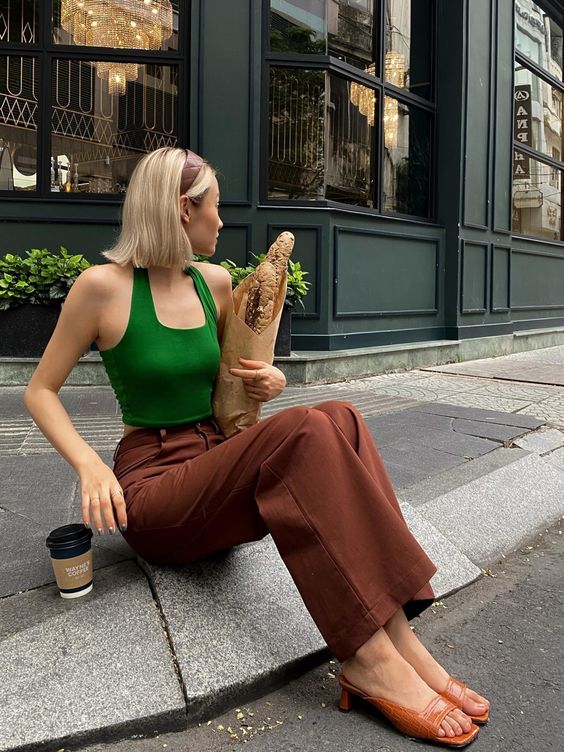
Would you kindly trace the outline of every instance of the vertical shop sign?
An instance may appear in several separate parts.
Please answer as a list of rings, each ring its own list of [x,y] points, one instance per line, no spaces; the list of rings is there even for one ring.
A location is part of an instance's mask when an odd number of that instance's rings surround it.
[[[531,139],[531,84],[516,85],[514,94],[515,102],[514,113],[514,137],[517,142],[528,146],[532,146]],[[513,162],[513,179],[529,179],[530,173],[529,157],[528,157],[515,147]]]

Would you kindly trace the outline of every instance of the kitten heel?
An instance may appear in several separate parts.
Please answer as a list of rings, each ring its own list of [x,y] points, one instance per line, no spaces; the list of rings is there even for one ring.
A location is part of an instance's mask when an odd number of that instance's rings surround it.
[[[352,709],[353,703],[352,696],[347,690],[343,688],[341,692],[340,700],[338,706],[340,711],[344,712],[348,712]]]

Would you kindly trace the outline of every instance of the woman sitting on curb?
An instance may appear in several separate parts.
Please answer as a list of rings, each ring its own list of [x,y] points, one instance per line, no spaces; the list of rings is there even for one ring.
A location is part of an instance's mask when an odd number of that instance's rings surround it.
[[[212,418],[211,397],[220,356],[219,344],[232,298],[230,274],[219,265],[193,262],[192,251],[212,257],[221,227],[218,183],[214,169],[193,151],[165,147],[143,157],[134,171],[124,203],[122,229],[114,248],[102,254],[111,262],[84,270],[70,290],[53,335],[25,393],[25,405],[40,430],[80,476],[84,524],[114,534],[116,522],[132,549],[152,564],[185,565],[216,551],[271,535],[313,619],[342,668],[340,709],[348,710],[355,695],[369,701],[402,732],[413,737],[457,748],[472,742],[489,713],[489,702],[448,675],[419,641],[407,622],[434,601],[429,581],[436,570],[407,527],[379,453],[360,414],[350,402],[330,401],[312,407],[289,407],[226,440]],[[115,449],[113,469],[78,435],[57,394],[82,353],[95,340],[122,411],[125,433]],[[274,399],[286,386],[282,371],[264,362],[241,360],[241,368],[233,369],[251,398],[264,402]]]

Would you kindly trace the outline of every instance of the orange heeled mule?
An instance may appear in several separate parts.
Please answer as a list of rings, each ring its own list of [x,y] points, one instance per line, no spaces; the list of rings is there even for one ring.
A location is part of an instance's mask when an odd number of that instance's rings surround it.
[[[463,709],[463,705],[467,688],[467,685],[452,677],[449,677],[449,682],[446,689],[440,693],[443,697],[451,702],[460,709]],[[488,721],[489,717],[489,707],[482,715],[476,716],[464,711],[472,720],[476,724],[484,725]]]
[[[470,731],[454,737],[439,736],[440,724],[452,710],[457,709],[455,704],[438,694],[422,712],[416,712],[394,702],[381,698],[367,696],[359,689],[353,685],[341,674],[338,678],[341,689],[341,695],[338,709],[345,713],[351,710],[353,703],[353,696],[357,696],[372,705],[383,715],[402,733],[411,738],[451,747],[459,748],[467,745],[474,741],[479,732],[479,727],[473,724]]]

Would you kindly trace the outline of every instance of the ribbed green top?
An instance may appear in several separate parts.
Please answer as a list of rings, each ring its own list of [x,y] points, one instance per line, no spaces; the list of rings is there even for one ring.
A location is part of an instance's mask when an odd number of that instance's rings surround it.
[[[214,381],[220,363],[220,349],[217,333],[217,312],[212,295],[201,273],[191,265],[185,271],[191,276],[205,312],[206,322],[202,327],[178,329],[165,326],[158,321],[151,292],[147,268],[134,268],[133,290],[129,320],[124,336],[115,347],[100,352],[110,381],[121,409],[124,423],[144,427],[165,427],[203,419],[212,415],[211,399]]]

